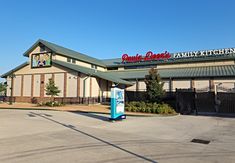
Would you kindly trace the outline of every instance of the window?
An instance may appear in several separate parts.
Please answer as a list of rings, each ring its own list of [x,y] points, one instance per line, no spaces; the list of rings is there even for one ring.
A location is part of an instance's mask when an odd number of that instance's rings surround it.
[[[76,64],[76,59],[68,58],[67,57],[67,62],[71,63]]]
[[[72,59],[72,63],[75,64],[76,62],[76,60],[74,59]]]
[[[93,65],[92,63],[91,68],[93,69],[97,69],[97,65]]]

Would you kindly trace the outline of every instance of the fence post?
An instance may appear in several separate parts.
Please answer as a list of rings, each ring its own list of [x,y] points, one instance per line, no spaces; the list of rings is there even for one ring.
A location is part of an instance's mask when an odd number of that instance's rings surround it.
[[[194,103],[195,114],[198,115],[198,109],[196,105],[196,101],[197,97],[196,90],[197,89],[193,88],[194,100],[193,105]]]
[[[176,111],[179,112],[180,112],[178,104],[178,89],[176,87]]]

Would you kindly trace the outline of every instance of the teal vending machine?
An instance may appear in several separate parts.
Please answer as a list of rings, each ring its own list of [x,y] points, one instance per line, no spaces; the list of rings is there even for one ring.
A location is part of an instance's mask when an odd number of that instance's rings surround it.
[[[124,89],[122,89],[114,87],[115,88],[111,88],[111,116],[110,120],[119,120],[126,119],[125,111],[124,107],[125,107]]]

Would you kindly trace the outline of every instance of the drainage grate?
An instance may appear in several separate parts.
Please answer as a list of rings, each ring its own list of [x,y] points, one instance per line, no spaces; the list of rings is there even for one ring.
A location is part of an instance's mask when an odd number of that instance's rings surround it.
[[[211,142],[209,140],[197,139],[192,139],[191,142],[196,143],[205,144],[209,144]]]

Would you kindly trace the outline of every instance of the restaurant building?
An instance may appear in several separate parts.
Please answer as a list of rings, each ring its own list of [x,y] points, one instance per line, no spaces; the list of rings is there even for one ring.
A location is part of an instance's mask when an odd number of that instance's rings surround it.
[[[102,60],[91,57],[44,40],[40,39],[27,50],[23,55],[29,59],[24,63],[4,74],[0,77],[7,79],[7,97],[13,96],[16,102],[36,102],[45,101],[49,99],[45,92],[45,87],[51,77],[61,92],[57,98],[64,102],[77,103],[99,103],[109,101],[111,87],[115,85],[128,91],[145,91],[146,87],[144,81],[145,75],[147,75],[150,68],[156,68],[158,71],[164,83],[164,89],[168,92],[173,92],[177,89],[185,89],[194,88],[198,91],[219,91],[234,92],[235,88],[235,48],[230,48],[174,53],[170,53],[166,51],[162,53],[154,53],[150,51],[143,55],[139,54],[132,56],[124,53],[120,58],[114,59],[104,59]]]

